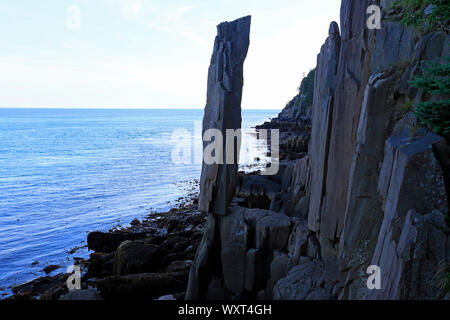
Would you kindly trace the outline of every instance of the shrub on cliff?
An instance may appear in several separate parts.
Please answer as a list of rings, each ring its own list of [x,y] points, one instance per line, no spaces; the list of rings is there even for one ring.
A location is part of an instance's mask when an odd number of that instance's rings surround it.
[[[439,134],[450,135],[450,57],[446,57],[435,63],[428,62],[422,70],[423,72],[422,76],[417,76],[411,83],[411,85],[424,91],[425,92],[435,97],[430,101],[422,102],[415,106],[415,114],[417,119],[424,124],[428,126],[435,132]]]
[[[302,81],[300,86],[298,89],[300,93],[304,95],[304,101],[305,105],[309,107],[312,106],[314,93],[315,70],[316,69],[312,69],[308,74]]]
[[[450,19],[450,5],[449,0],[399,0],[391,3],[391,10],[398,11],[400,12],[396,15],[404,25],[413,25],[418,28],[427,31],[438,28],[441,29],[448,30]]]

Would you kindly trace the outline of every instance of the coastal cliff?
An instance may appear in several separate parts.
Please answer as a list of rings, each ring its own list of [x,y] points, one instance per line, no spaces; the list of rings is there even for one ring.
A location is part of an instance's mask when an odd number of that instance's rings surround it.
[[[449,56],[450,37],[446,28],[436,28],[425,32],[398,20],[391,1],[342,0],[340,29],[336,22],[331,23],[328,36],[318,56],[314,77],[314,95],[311,108],[299,108],[295,98],[278,117],[259,128],[284,128],[289,140],[304,135],[295,133],[293,129],[299,123],[305,133],[311,130],[311,138],[306,134],[307,148],[285,146],[288,152],[296,152],[296,157],[286,157],[277,176],[241,176],[226,215],[221,217],[211,213],[191,271],[186,299],[440,299],[447,298],[450,256],[450,237],[446,220],[448,216],[449,146],[444,136],[433,132],[417,120],[412,106],[420,102],[438,99],[411,85],[411,81],[420,74],[427,61]],[[382,7],[381,29],[368,29],[367,24],[367,7],[374,4]],[[367,287],[368,267],[372,265],[380,269],[381,288],[372,290]]]
[[[317,66],[302,80],[298,95],[291,100],[277,117],[256,129],[280,129],[280,164],[278,172],[272,176],[238,172],[238,164],[203,164],[199,197],[193,194],[188,204],[164,213],[152,215],[142,222],[134,221],[128,229],[108,232],[91,232],[86,240],[88,248],[94,251],[88,260],[77,261],[83,270],[81,290],[67,291],[68,274],[40,278],[14,288],[14,299],[81,299],[244,300],[425,299],[450,299],[450,229],[449,225],[450,157],[447,96],[432,94],[443,89],[434,83],[431,89],[418,88],[412,81],[424,75],[428,62],[450,56],[449,24],[427,29],[411,25],[399,5],[404,1],[384,0],[342,0],[340,28],[336,21],[330,24],[328,36],[317,57]],[[243,86],[243,67],[250,41],[250,16],[219,24],[208,75],[208,95],[202,130],[217,129],[225,136],[227,130],[241,128],[241,101]],[[380,29],[367,27],[367,7],[377,4],[382,10]],[[425,121],[427,115],[418,111],[420,105],[428,108],[443,101],[444,111],[433,115],[431,125]],[[371,266],[379,270],[380,287],[374,289],[367,286]],[[434,7],[419,8],[421,13],[433,14]],[[229,149],[226,144],[219,157],[226,160]],[[448,83],[448,70],[438,74]],[[237,149],[233,148],[236,162]]]

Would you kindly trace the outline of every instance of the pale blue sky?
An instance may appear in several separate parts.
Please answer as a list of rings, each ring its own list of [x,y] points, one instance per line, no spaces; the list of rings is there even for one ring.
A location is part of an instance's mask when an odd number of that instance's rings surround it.
[[[340,0],[105,0],[1,0],[0,9],[0,107],[72,107],[76,108],[95,107],[118,107],[203,108],[205,103],[207,70],[218,23],[252,14],[251,44],[245,67],[245,81],[243,101],[243,108],[281,108],[295,95],[303,74],[315,66],[317,54],[327,35],[329,23],[334,20],[338,22]],[[80,29],[69,29],[66,23],[69,18],[68,8],[73,5],[79,6],[81,15]]]

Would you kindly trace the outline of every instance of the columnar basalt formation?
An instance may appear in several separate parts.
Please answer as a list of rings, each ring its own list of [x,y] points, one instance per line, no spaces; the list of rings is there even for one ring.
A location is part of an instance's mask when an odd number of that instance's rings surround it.
[[[431,98],[410,84],[426,61],[450,56],[450,38],[448,31],[434,30],[424,35],[411,26],[406,26],[389,14],[390,0],[342,0],[340,31],[336,22],[331,23],[328,37],[318,56],[315,76],[311,138],[306,156],[281,162],[279,173],[275,177],[241,176],[228,216],[211,216],[193,267],[187,297],[194,298],[318,299],[448,299],[448,276],[450,272],[450,232],[444,217],[449,213],[450,149],[447,140],[419,124],[410,106],[422,101],[427,101]],[[374,4],[380,6],[383,11],[380,30],[367,27],[367,7]],[[367,286],[367,268],[372,265],[380,267],[382,288],[373,290]],[[276,120],[263,126],[282,125],[291,121],[286,115],[298,115],[301,111],[295,109],[295,104],[289,104]]]
[[[237,180],[237,174],[240,137],[238,132],[237,139],[228,140],[226,131],[230,129],[235,130],[241,128],[241,104],[243,85],[243,65],[248,51],[251,17],[247,16],[231,22],[224,22],[217,27],[218,32],[216,37],[208,75],[207,102],[203,122],[203,133],[211,129],[219,130],[222,134],[224,144],[222,151],[218,149],[214,152],[223,152],[219,156],[223,163],[214,163],[210,164],[203,162],[200,185],[199,210],[210,213],[207,223],[207,229],[198,250],[194,264],[191,269],[188,289],[186,295],[187,299],[206,298],[208,288],[212,275],[217,272],[217,266],[221,263],[213,261],[217,256],[217,243],[220,236],[220,216],[227,220],[228,205],[234,196]],[[225,252],[225,265],[234,270],[234,266],[244,263],[245,257],[239,255],[239,239],[235,239],[237,244]],[[224,275],[229,289],[234,291],[244,283],[235,280],[232,273],[225,272]],[[233,163],[229,163],[227,157],[228,144],[233,144]],[[206,141],[204,147],[212,142]]]
[[[208,75],[207,100],[203,122],[203,133],[210,129],[218,129],[222,134],[224,143],[222,153],[219,157],[223,163],[208,164],[203,162],[200,187],[199,210],[209,212],[219,215],[225,215],[229,202],[233,199],[238,164],[239,146],[240,137],[232,141],[227,141],[226,129],[236,130],[241,128],[241,105],[243,82],[243,65],[248,51],[251,17],[247,16],[232,22],[224,22],[217,27],[218,33],[216,37]],[[227,163],[227,148],[228,144],[234,144],[234,150],[233,163]],[[204,148],[208,145],[211,141],[204,141]],[[215,152],[220,152],[218,148]]]

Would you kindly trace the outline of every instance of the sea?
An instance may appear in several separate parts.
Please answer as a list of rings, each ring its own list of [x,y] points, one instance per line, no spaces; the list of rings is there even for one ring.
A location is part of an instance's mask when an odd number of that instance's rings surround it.
[[[87,257],[86,238],[88,233],[95,230],[104,231],[129,224],[134,218],[142,219],[152,212],[165,212],[174,206],[177,200],[192,192],[187,186],[200,177],[201,163],[194,159],[199,150],[194,147],[195,143],[201,143],[201,135],[196,134],[195,127],[201,126],[203,109],[0,109],[0,298],[10,296],[12,287],[45,275],[42,270],[49,265],[62,266],[52,273],[65,272],[65,268],[73,263],[73,257]],[[243,110],[242,114],[244,135],[242,151],[252,156],[240,157],[246,161],[240,165],[250,167],[257,164],[265,155],[256,141],[253,127],[277,115],[280,110]],[[191,161],[173,161],[181,142],[184,150],[192,150]]]

